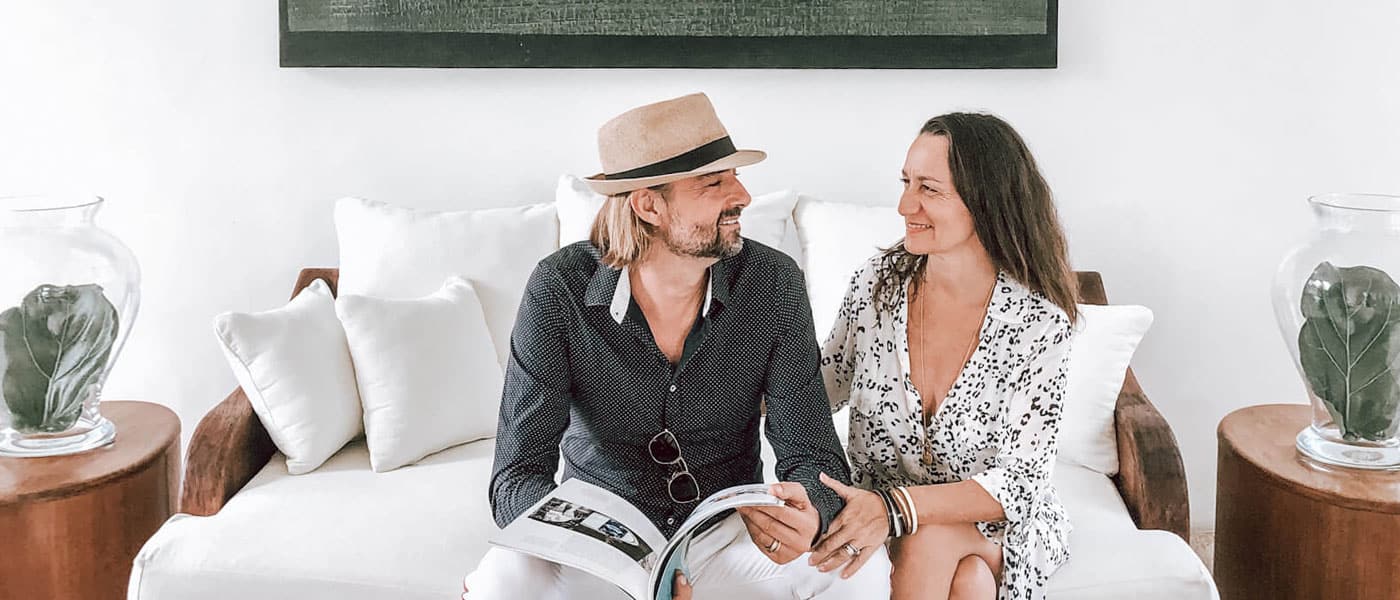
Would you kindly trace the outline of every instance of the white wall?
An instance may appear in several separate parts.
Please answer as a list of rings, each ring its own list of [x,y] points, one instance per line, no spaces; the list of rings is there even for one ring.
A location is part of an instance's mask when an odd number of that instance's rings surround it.
[[[1061,4],[1059,68],[1052,70],[908,71],[794,71],[278,69],[276,1],[0,1],[0,192],[75,188],[99,192],[110,200],[99,221],[130,244],[144,265],[144,308],[108,386],[107,397],[156,400],[179,412],[187,439],[201,415],[235,386],[211,338],[210,318],[219,311],[267,309],[284,301],[300,266],[336,264],[330,203],[346,193],[424,207],[474,207],[548,201],[557,174],[593,172],[596,125],[629,106],[697,90],[708,91],[739,144],[767,149],[772,158],[743,175],[755,194],[787,186],[827,199],[892,204],[903,151],[924,118],[953,109],[981,109],[1004,115],[1026,136],[1056,192],[1077,268],[1102,270],[1112,301],[1152,306],[1158,319],[1134,363],[1143,385],[1176,430],[1188,466],[1196,526],[1213,523],[1216,424],[1225,413],[1247,404],[1303,401],[1302,389],[1274,326],[1267,287],[1280,257],[1308,224],[1305,197],[1325,191],[1400,192],[1400,46],[1393,41],[1400,5],[1384,0],[1342,3],[1065,1]]]

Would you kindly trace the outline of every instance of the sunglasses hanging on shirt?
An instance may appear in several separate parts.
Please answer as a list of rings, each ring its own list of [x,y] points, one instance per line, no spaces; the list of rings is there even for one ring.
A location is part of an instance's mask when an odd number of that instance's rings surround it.
[[[668,494],[673,502],[685,504],[699,500],[698,485],[681,454],[678,441],[670,430],[666,429],[657,434],[647,443],[651,459],[659,464],[671,466],[672,472],[667,481]]]

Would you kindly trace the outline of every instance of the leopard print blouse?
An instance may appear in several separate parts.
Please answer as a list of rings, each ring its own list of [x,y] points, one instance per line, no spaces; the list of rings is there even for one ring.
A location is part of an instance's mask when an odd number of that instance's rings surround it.
[[[822,352],[823,375],[833,412],[850,405],[848,450],[855,484],[867,489],[946,483],[970,479],[980,484],[1004,508],[1005,521],[976,523],[983,535],[1003,549],[1003,571],[999,599],[1044,599],[1046,579],[1068,559],[1067,541],[1071,526],[1051,482],[1066,376],[1065,365],[1071,337],[1071,323],[1064,312],[1040,293],[1033,292],[1004,272],[999,273],[976,348],[925,429],[920,394],[911,382],[907,327],[908,284],[889,310],[876,303],[871,292],[882,265],[878,256],[867,262],[852,278],[835,324]]]

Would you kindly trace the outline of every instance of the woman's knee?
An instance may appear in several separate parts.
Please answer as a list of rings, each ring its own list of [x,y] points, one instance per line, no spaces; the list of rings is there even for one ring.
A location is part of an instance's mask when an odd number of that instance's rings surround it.
[[[949,595],[950,600],[979,600],[996,599],[997,585],[991,568],[982,557],[974,554],[962,558],[958,563],[954,573]]]
[[[955,565],[960,558],[974,552],[966,543],[966,532],[960,530],[960,525],[939,525],[921,526],[919,532],[913,535],[895,539],[890,545],[891,583],[895,589],[905,591],[926,589],[930,586],[946,589],[955,570]]]

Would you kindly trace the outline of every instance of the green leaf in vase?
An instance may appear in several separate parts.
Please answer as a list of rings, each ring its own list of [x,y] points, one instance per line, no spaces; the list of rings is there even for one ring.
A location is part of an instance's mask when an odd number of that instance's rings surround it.
[[[1309,386],[1325,406],[1346,440],[1380,441],[1394,436],[1400,423],[1400,380],[1400,286],[1382,270],[1364,266],[1337,268],[1329,262],[1322,262],[1305,283],[1300,306],[1305,320],[1299,335],[1300,360]]]
[[[81,414],[84,401],[97,392],[117,335],[118,314],[97,284],[72,286],[41,285],[25,297],[19,306],[0,313],[0,392],[11,414],[13,428],[28,433],[57,433],[71,428]]]

